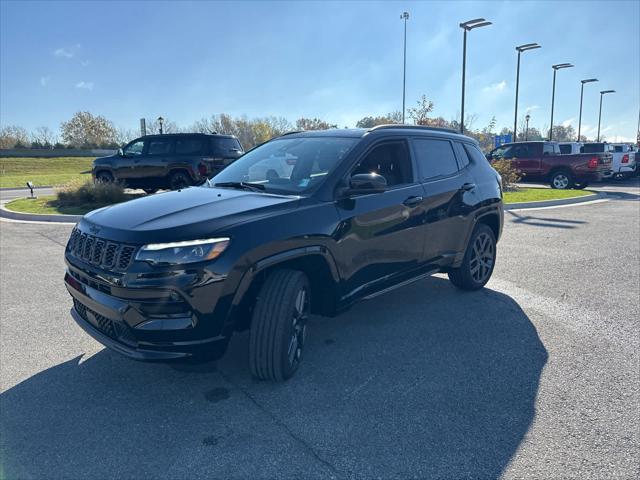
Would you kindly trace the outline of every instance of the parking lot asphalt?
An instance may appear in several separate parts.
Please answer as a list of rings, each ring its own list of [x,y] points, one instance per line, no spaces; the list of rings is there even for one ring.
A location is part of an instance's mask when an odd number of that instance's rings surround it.
[[[204,365],[135,363],[105,349],[82,332],[69,316],[70,300],[62,284],[64,244],[72,226],[0,221],[0,381],[0,479],[202,478],[581,478],[637,478],[640,471],[640,189],[636,183],[618,187],[608,201],[589,205],[508,212],[493,279],[482,292],[459,292],[441,274],[360,304],[338,318],[314,318],[310,326],[306,358],[297,375],[285,384],[256,383],[247,372],[248,335],[236,335],[224,360]]]

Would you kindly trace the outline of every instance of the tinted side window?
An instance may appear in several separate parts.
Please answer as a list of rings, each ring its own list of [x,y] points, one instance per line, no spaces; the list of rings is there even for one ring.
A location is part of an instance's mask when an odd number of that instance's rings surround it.
[[[376,146],[366,157],[359,162],[352,174],[371,173],[375,172],[385,177],[387,181],[387,185],[390,186],[412,183],[413,179],[412,167],[406,143],[394,141]]]
[[[204,143],[204,139],[198,138],[192,137],[194,138],[185,137],[187,138],[181,138],[176,140],[175,154],[180,154],[189,155],[198,154],[202,153]]]
[[[143,140],[139,140],[132,143],[130,144],[124,148],[124,156],[127,157],[131,157],[138,156],[142,154],[144,145],[144,141]]]
[[[468,155],[474,163],[479,164],[487,161],[485,157],[479,149],[475,146],[467,144],[464,144],[464,148]]]
[[[231,154],[236,154],[242,152],[242,148],[238,140],[234,138],[213,138],[211,141],[211,147],[213,155],[219,156],[223,156]]]
[[[580,149],[581,153],[601,153],[605,151],[604,146],[604,144],[599,144],[596,143],[592,144],[587,144],[583,145]]]
[[[621,146],[615,146],[614,148],[615,152],[619,153],[623,152],[623,147]]]
[[[561,154],[571,154],[571,145],[563,144],[562,144],[559,146]]]
[[[149,141],[148,155],[164,155],[170,153],[171,147],[171,141],[163,139],[154,139]]]
[[[554,155],[555,153],[555,148],[554,150],[555,145],[554,144],[550,144],[547,143],[543,144],[543,155]]]
[[[458,170],[456,159],[451,143],[447,140],[425,139],[415,139],[413,140],[416,157],[420,170],[422,179],[428,179],[455,174]]]
[[[531,156],[531,150],[528,145],[514,145],[512,148],[511,153],[511,157],[514,158],[530,158]],[[505,157],[507,157],[506,154]]]

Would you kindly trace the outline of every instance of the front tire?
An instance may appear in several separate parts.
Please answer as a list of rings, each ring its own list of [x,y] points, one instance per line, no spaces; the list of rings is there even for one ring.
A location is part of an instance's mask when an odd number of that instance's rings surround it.
[[[274,272],[267,278],[259,293],[254,310],[250,331],[249,358],[250,369],[253,376],[259,379],[280,382],[288,379],[296,372],[301,362],[306,333],[306,325],[310,307],[309,282],[304,272],[294,270],[282,269]]]
[[[587,182],[579,182],[581,183],[576,182],[575,184],[574,182],[574,188],[579,190],[584,189],[587,187],[588,187],[589,183]]]
[[[563,190],[565,189],[569,189],[573,187],[573,178],[571,173],[564,170],[553,172],[550,179],[550,186],[554,189],[559,189]]]
[[[481,288],[487,283],[491,276],[495,265],[496,255],[496,239],[493,230],[485,224],[477,224],[470,238],[461,266],[448,272],[448,276],[451,282],[457,287],[464,290],[476,290]]]
[[[106,171],[101,171],[96,174],[96,175],[95,179],[97,184],[98,183],[111,183],[115,180],[113,176],[110,172]]]
[[[169,181],[170,188],[173,190],[178,190],[183,189],[188,187],[192,184],[191,180],[185,172],[179,171],[171,174]]]

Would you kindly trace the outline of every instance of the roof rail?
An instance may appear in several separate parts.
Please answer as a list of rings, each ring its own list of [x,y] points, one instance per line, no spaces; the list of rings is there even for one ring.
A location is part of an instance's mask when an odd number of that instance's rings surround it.
[[[291,130],[293,131],[289,131],[282,134],[279,136],[283,136],[295,134],[304,132],[304,130]]]
[[[372,131],[380,129],[395,129],[393,128],[402,129],[412,129],[423,130],[438,131],[450,133],[459,134],[459,132],[453,129],[448,128],[425,126],[419,125],[393,124],[381,124],[383,125],[378,125],[371,128],[367,131]]]

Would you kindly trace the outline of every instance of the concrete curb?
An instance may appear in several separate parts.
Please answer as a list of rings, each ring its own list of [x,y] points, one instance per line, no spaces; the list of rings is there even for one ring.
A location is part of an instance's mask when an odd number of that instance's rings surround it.
[[[1,189],[0,187],[0,191],[22,191],[29,192],[29,188],[25,187],[2,187]],[[42,189],[48,189],[55,188],[52,186],[35,186],[33,191],[37,190]]]
[[[596,192],[589,195],[553,200],[513,203],[504,205],[504,211],[519,209],[537,208],[555,206],[576,204],[583,203],[607,197],[607,194],[600,192]]]
[[[80,215],[44,214],[23,213],[11,211],[5,208],[4,205],[0,205],[0,218],[5,218],[13,220],[32,222],[43,222],[66,223],[77,223],[83,217]]]

